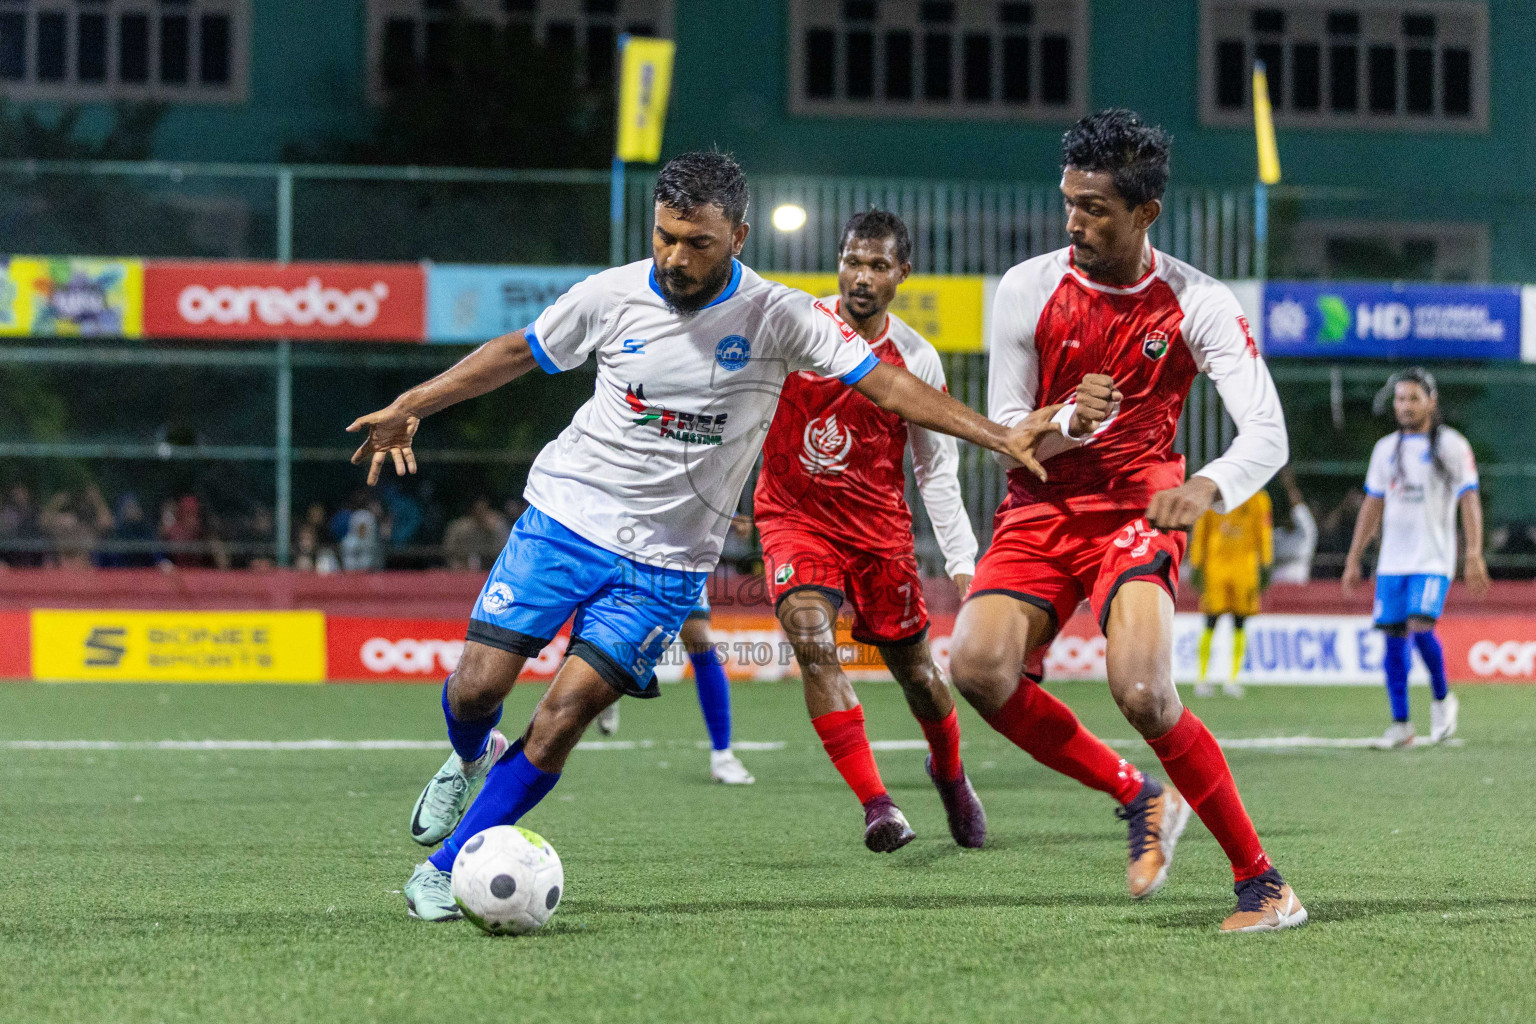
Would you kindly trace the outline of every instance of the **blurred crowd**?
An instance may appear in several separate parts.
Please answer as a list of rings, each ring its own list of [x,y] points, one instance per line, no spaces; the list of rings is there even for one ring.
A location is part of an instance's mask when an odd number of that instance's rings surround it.
[[[198,494],[169,496],[151,508],[135,492],[122,492],[109,501],[97,485],[57,491],[42,499],[23,483],[14,483],[0,495],[0,567],[268,568],[274,564],[275,520],[271,507],[256,503],[241,511],[214,508]],[[459,515],[450,518],[441,507],[390,485],[371,491],[359,490],[337,508],[312,502],[292,524],[292,565],[313,572],[372,571],[388,568],[445,568],[484,571],[495,561],[524,505],[515,498],[496,504],[487,496],[478,497]]]
[[[60,490],[41,500],[26,484],[14,483],[0,495],[0,567],[144,567],[265,568],[274,565],[275,521],[271,507],[256,503],[238,511],[217,508],[195,493],[176,494],[152,505],[130,490],[108,500],[97,485]],[[372,490],[360,489],[334,508],[315,501],[296,515],[291,534],[291,564],[297,569],[322,573],[428,568],[488,571],[499,555],[512,526],[526,506],[516,498],[499,501],[482,494],[451,516],[426,487],[412,493],[391,482]],[[1355,486],[1316,513],[1287,468],[1276,481],[1273,582],[1284,584],[1338,576],[1365,493]],[[1491,527],[1486,545],[1497,576],[1529,577],[1536,562],[1536,523],[1518,522]],[[761,562],[751,528],[730,533],[722,561],[747,573]],[[919,546],[923,560],[941,564],[935,544],[930,552]]]

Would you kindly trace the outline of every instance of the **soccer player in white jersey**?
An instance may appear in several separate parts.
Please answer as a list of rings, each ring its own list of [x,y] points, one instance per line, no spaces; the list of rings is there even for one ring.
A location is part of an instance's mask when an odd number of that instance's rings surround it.
[[[491,340],[446,371],[347,428],[369,432],[352,461],[369,464],[370,485],[391,460],[398,475],[414,470],[413,437],[422,418],[453,404],[491,391],[536,368],[552,373],[573,369],[596,354],[596,392],[531,467],[524,496],[528,504],[473,608],[463,656],[444,688],[442,704],[454,754],[425,788],[412,814],[411,836],[423,845],[445,842],[404,886],[409,912],[435,922],[461,916],[450,894],[450,869],[461,844],[487,827],[515,823],[555,785],[571,751],[590,722],[622,694],[656,696],[655,660],[672,643],[715,566],[740,493],[769,429],[785,377],[802,369],[835,378],[905,419],[1018,459],[1044,476],[1033,450],[1050,431],[1056,406],[1006,430],[874,353],[860,335],[810,295],[763,279],[735,259],[747,236],[747,182],[735,160],[718,153],[689,153],[670,161],[657,176],[652,259],[603,271],[574,286],[526,328]],[[568,654],[520,738],[511,744],[495,730],[502,704],[528,657],[536,655],[574,613]],[[471,787],[483,779],[484,786],[466,813]]]
[[[1416,366],[1393,375],[1382,395],[1390,393],[1398,430],[1380,440],[1373,450],[1365,483],[1366,497],[1357,520],[1342,579],[1343,592],[1350,594],[1362,578],[1361,558],[1366,547],[1381,529],[1374,608],[1375,625],[1385,634],[1384,666],[1392,720],[1383,740],[1391,748],[1413,744],[1416,735],[1409,720],[1408,676],[1411,662],[1410,638],[1429,671],[1433,693],[1430,741],[1436,743],[1455,734],[1459,702],[1448,690],[1442,649],[1434,630],[1455,573],[1457,509],[1465,541],[1465,581],[1476,595],[1488,592],[1489,578],[1482,551],[1482,516],[1475,459],[1465,436],[1442,424],[1435,380],[1430,373]]]

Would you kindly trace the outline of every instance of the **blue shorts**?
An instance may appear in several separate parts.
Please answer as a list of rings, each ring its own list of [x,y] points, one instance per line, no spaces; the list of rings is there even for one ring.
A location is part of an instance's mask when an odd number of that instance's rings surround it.
[[[706,587],[700,594],[695,606],[688,613],[686,618],[690,620],[698,618],[709,619],[711,615],[711,608]]]
[[[1417,574],[1413,575],[1377,575],[1373,614],[1375,623],[1379,627],[1401,626],[1411,617],[1438,619],[1442,613],[1450,583],[1449,577],[1438,575]]]
[[[466,639],[528,657],[536,657],[574,613],[568,654],[579,656],[622,693],[642,697],[658,696],[654,667],[701,596],[709,574],[645,565],[599,547],[533,507],[528,509],[518,520],[472,611]]]

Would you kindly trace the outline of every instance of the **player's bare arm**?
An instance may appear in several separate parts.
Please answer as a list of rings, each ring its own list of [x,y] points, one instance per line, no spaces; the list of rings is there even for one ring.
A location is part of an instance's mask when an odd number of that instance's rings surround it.
[[[352,465],[360,465],[369,460],[368,485],[376,485],[386,460],[393,460],[396,475],[415,474],[416,466],[413,450],[413,438],[423,418],[459,402],[482,395],[502,386],[535,368],[537,364],[524,332],[520,330],[486,342],[443,373],[401,394],[388,407],[358,418],[346,429],[350,433],[366,428],[369,434],[351,458]]]
[[[1376,536],[1382,521],[1384,503],[1383,498],[1367,495],[1358,514],[1352,539],[1341,580],[1341,587],[1346,596],[1350,596],[1363,577],[1362,560],[1364,550]],[[1482,520],[1479,514],[1479,527]]]
[[[1062,407],[1058,404],[1037,409],[1013,428],[1006,428],[986,418],[952,397],[932,387],[905,369],[882,362],[852,386],[878,406],[920,426],[950,435],[1015,459],[1043,481],[1048,476],[1034,454],[1045,436],[1060,433],[1051,420]]]
[[[1486,596],[1490,589],[1490,577],[1483,553],[1483,520],[1479,492],[1474,488],[1467,491],[1457,500],[1465,547],[1464,566],[1464,580],[1474,595],[1480,597]]]

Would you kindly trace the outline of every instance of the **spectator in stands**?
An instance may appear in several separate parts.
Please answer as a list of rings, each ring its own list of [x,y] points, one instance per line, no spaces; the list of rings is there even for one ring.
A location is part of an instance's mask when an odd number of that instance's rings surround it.
[[[230,565],[229,555],[221,540],[206,522],[201,503],[196,496],[188,494],[163,504],[159,537],[172,546],[159,563],[164,567],[214,567],[226,570]]]
[[[270,569],[274,567],[275,561],[272,554],[275,537],[275,523],[271,509],[257,502],[241,523],[239,541],[247,547],[241,553],[240,563],[242,567],[254,569]]]
[[[1342,570],[1343,555],[1348,551],[1353,535],[1354,525],[1364,501],[1364,491],[1358,487],[1352,487],[1345,494],[1338,505],[1325,515],[1320,525],[1316,551],[1340,555],[1334,564]]]
[[[352,510],[348,520],[348,530],[340,545],[342,570],[351,572],[376,570],[382,566],[382,542],[378,512],[372,508],[360,508]]]
[[[1280,472],[1280,481],[1286,493],[1290,508],[1288,525],[1283,521],[1273,529],[1273,566],[1271,572],[1271,582],[1279,584],[1305,584],[1310,580],[1313,557],[1318,543],[1318,526],[1296,482],[1294,471],[1288,465]]]
[[[485,571],[495,562],[507,540],[510,532],[510,526],[504,516],[493,508],[488,497],[482,496],[476,499],[468,513],[452,521],[444,533],[443,546],[448,568]]]
[[[88,568],[92,566],[91,557],[100,537],[111,529],[112,519],[99,490],[93,485],[79,496],[67,491],[59,491],[52,496],[38,515],[38,522],[43,532],[52,543],[54,552],[52,561],[61,567],[74,568]]]
[[[101,565],[113,567],[151,567],[158,561],[158,554],[145,545],[156,540],[156,531],[145,515],[142,504],[134,492],[125,492],[118,497],[108,540],[136,545],[136,549],[107,552],[101,559]]]
[[[1498,578],[1519,578],[1530,575],[1532,556],[1536,556],[1536,526],[1526,520],[1517,520],[1496,528],[1489,534],[1489,553],[1497,554],[1501,563],[1491,574]]]
[[[17,483],[12,486],[0,508],[0,556],[7,564],[17,567],[35,567],[43,564],[44,554],[38,545],[46,539],[39,524],[38,511],[29,489],[23,484]]]
[[[327,535],[327,517],[325,507],[316,501],[309,506],[295,533],[295,547],[293,562],[295,568],[304,571],[312,571],[324,574],[337,571],[340,564],[333,547],[325,542]]]

